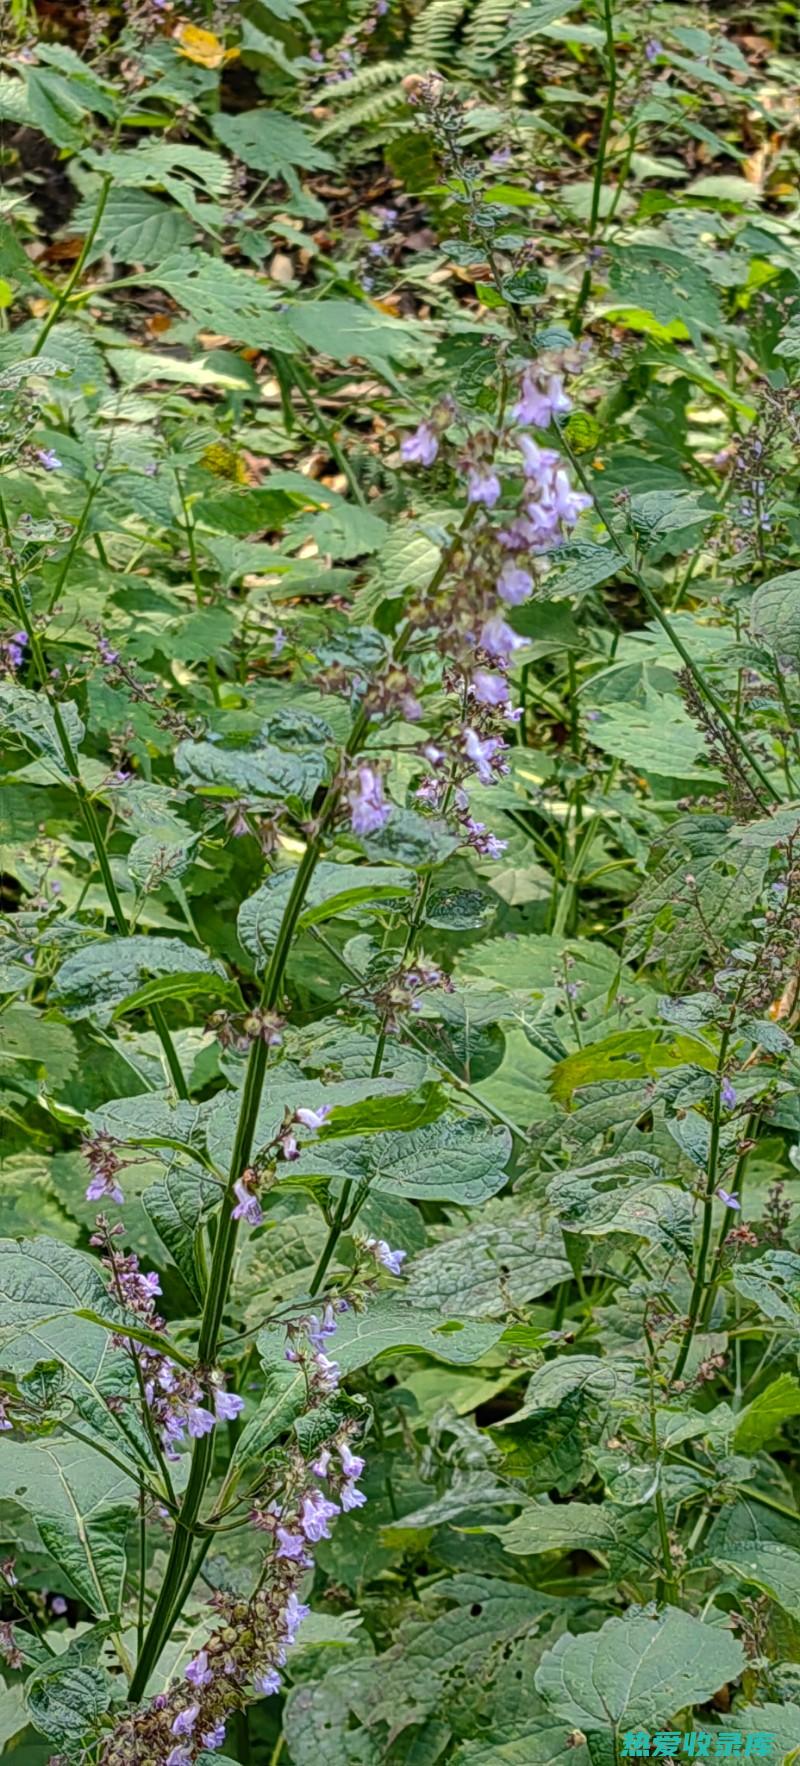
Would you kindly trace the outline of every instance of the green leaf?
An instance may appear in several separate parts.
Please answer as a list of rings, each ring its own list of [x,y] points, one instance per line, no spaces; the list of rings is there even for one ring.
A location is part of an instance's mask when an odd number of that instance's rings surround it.
[[[800,1256],[790,1251],[768,1250],[760,1257],[745,1264],[733,1265],[731,1279],[736,1290],[745,1299],[753,1302],[771,1321],[781,1320],[796,1324],[800,1307]]]
[[[800,1383],[789,1374],[781,1374],[753,1399],[737,1416],[733,1439],[734,1446],[738,1452],[748,1454],[758,1451],[771,1441],[783,1423],[800,1413]]]
[[[741,1582],[757,1588],[774,1600],[794,1619],[800,1621],[800,1552],[792,1550],[782,1543],[764,1541],[759,1545],[757,1551],[744,1549],[726,1551],[724,1556],[715,1557],[714,1562],[725,1574],[734,1576]]]
[[[294,1168],[294,1173],[355,1179],[370,1191],[427,1200],[451,1201],[473,1207],[499,1191],[506,1184],[505,1167],[512,1147],[508,1130],[489,1124],[483,1116],[457,1117],[449,1115],[422,1129],[406,1133],[392,1132],[318,1142],[306,1150]]]
[[[669,1253],[691,1259],[693,1250],[693,1199],[654,1167],[655,1161],[647,1156],[623,1155],[558,1174],[549,1185],[548,1194],[563,1230],[598,1238],[619,1233],[639,1237],[662,1247]]]
[[[200,975],[226,978],[223,965],[178,938],[162,938],[137,935],[129,937],[114,937],[88,945],[67,958],[55,976],[50,996],[72,1020],[90,1018],[102,1025],[109,1023],[123,1002],[128,1001],[153,977]]]
[[[750,617],[752,634],[756,641],[771,649],[781,661],[800,662],[800,571],[789,571],[771,579],[757,588],[752,596]]]
[[[520,1306],[542,1295],[570,1277],[571,1272],[559,1234],[551,1229],[545,1231],[540,1216],[513,1208],[505,1221],[471,1224],[461,1237],[448,1236],[439,1244],[417,1256],[407,1268],[406,1292],[414,1304],[436,1307],[441,1313],[478,1317],[502,1317],[510,1306]]]
[[[687,1063],[713,1072],[716,1064],[715,1052],[705,1043],[687,1033],[664,1027],[617,1032],[568,1056],[554,1067],[551,1076],[551,1091],[557,1101],[567,1106],[580,1087],[608,1080],[624,1081],[633,1078],[651,1078]]]
[[[581,1502],[555,1503],[541,1496],[536,1503],[526,1506],[513,1521],[487,1529],[497,1534],[504,1549],[511,1554],[527,1556],[554,1551],[570,1552],[580,1549],[606,1553],[619,1537],[624,1515],[609,1503],[587,1503]]]
[[[198,1303],[202,1300],[204,1289],[202,1254],[203,1216],[219,1198],[219,1188],[196,1171],[174,1166],[165,1173],[164,1178],[149,1186],[142,1198],[144,1208],[155,1229]]]
[[[413,324],[387,316],[369,303],[342,299],[325,299],[313,302],[293,303],[289,310],[289,319],[293,330],[309,347],[322,356],[344,363],[360,359],[375,365],[380,371],[393,361],[406,366],[420,365],[429,356],[431,347],[421,322]]]
[[[708,780],[719,775],[712,768],[695,764],[704,751],[704,735],[674,697],[649,694],[642,705],[607,704],[603,706],[599,720],[592,723],[589,738],[592,744],[633,766],[637,772],[649,772],[667,778]]]
[[[294,797],[307,804],[325,779],[328,769],[324,752],[317,750],[285,750],[266,742],[247,748],[227,748],[205,741],[182,741],[177,747],[175,757],[178,773],[193,784],[212,793],[261,798],[275,803]]]
[[[32,1518],[45,1548],[68,1577],[77,1594],[98,1617],[119,1612],[125,1569],[125,1539],[137,1492],[137,1484],[85,1444],[67,1439],[19,1443],[4,1436],[0,1441],[0,1495],[4,1501],[21,1506]]]
[[[214,134],[238,160],[258,171],[269,174],[271,178],[285,177],[297,168],[312,170],[328,168],[333,163],[329,155],[316,145],[311,134],[299,121],[278,111],[260,107],[253,110],[230,114],[219,113],[211,119]]]
[[[197,331],[220,331],[234,341],[262,350],[293,353],[298,346],[284,316],[276,310],[276,296],[249,273],[221,259],[204,258],[199,254],[177,252],[150,270],[148,279],[163,289],[194,319]]]
[[[0,681],[0,728],[9,732],[27,747],[42,755],[54,775],[69,778],[52,712],[44,694],[32,692],[7,679]],[[84,735],[84,726],[72,701],[61,701],[60,710],[72,748],[79,747]]]
[[[411,892],[413,881],[407,872],[392,867],[341,865],[328,860],[316,865],[298,923],[300,927],[318,924],[338,915],[350,917],[357,908],[360,915],[367,909]],[[295,879],[293,870],[285,870],[271,875],[259,889],[242,903],[238,919],[238,931],[242,946],[260,963],[267,961],[272,950]]]
[[[400,1295],[385,1293],[374,1297],[363,1314],[351,1310],[339,1319],[334,1345],[336,1361],[344,1374],[352,1373],[383,1354],[397,1350],[421,1350],[444,1362],[467,1364],[480,1359],[498,1341],[500,1326],[444,1318],[437,1312],[419,1309]],[[283,1335],[268,1327],[258,1336],[258,1347],[270,1367],[274,1367],[283,1354]]]
[[[88,262],[94,262],[107,253],[118,263],[156,265],[180,248],[191,243],[195,230],[192,220],[178,208],[166,203],[144,190],[119,187],[110,192],[99,229]],[[87,234],[96,204],[87,201],[79,205],[73,217],[73,224],[79,233]]]
[[[543,1658],[534,1683],[555,1713],[585,1731],[608,1730],[616,1738],[625,1730],[661,1728],[679,1712],[710,1699],[727,1681],[736,1679],[746,1665],[742,1644],[723,1628],[706,1624],[672,1606],[654,1618],[635,1612],[609,1620],[597,1631],[573,1637],[565,1633]]]
[[[0,1239],[0,1330],[18,1331],[43,1325],[52,1320],[87,1307],[101,1309],[108,1299],[107,1285],[101,1267],[81,1253],[55,1239],[40,1237],[20,1240]]]
[[[27,1683],[25,1691],[27,1705],[33,1722],[38,1731],[60,1746],[79,1747],[85,1733],[107,1710],[114,1692],[114,1682],[105,1669],[87,1664],[64,1664],[57,1660],[37,1670]]]

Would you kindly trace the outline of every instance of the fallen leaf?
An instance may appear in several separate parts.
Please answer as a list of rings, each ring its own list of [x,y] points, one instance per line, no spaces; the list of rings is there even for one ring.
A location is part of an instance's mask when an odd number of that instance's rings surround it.
[[[226,49],[223,43],[213,32],[207,31],[190,23],[182,22],[177,26],[174,34],[178,44],[178,53],[196,64],[214,70],[240,55],[239,48]]]

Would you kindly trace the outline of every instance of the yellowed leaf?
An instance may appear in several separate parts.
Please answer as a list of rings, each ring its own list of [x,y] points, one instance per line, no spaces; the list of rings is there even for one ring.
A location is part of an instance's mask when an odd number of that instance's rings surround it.
[[[227,49],[219,38],[213,33],[187,22],[180,22],[176,28],[174,35],[177,40],[177,52],[194,63],[209,69],[216,69],[240,55],[238,48]]]

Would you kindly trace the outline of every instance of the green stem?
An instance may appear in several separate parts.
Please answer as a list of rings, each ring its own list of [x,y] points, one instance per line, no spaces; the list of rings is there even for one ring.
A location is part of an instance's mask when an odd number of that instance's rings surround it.
[[[78,258],[63,288],[58,295],[52,309],[31,349],[31,355],[36,356],[40,353],[51,331],[58,321],[83,271],[101,223],[112,185],[112,180],[109,174],[102,178],[99,196],[88,232],[85,238]]]
[[[771,800],[779,804],[781,798],[758,759],[741,734],[715,690],[684,644],[668,615],[663,610],[639,571],[629,557],[579,458],[572,448],[566,435],[562,430],[560,441],[585,491],[592,499],[593,504],[609,535],[612,544],[619,555],[649,610],[660,625],[695,682],[698,691],[712,708],[728,733],[736,749],[743,755]],[[747,779],[742,767],[743,778]]]
[[[671,1378],[673,1382],[679,1379],[683,1372],[700,1318],[705,1287],[706,1269],[713,1219],[713,1203],[716,1190],[721,1130],[721,1097],[724,1069],[733,1026],[735,1008],[738,1004],[741,987],[722,1035],[716,1068],[706,1186],[703,1201],[703,1213],[700,1248],[690,1302],[688,1318],[681,1345]]]
[[[130,936],[130,929],[113,876],[104,836],[93,801],[82,780],[78,760],[70,739],[58,700],[47,685],[49,678],[40,640],[26,602],[16,567],[11,533],[4,501],[0,495],[0,521],[6,541],[11,592],[15,613],[26,633],[32,659],[50,708],[62,757],[78,802],[80,813],[93,848],[109,904],[120,935]],[[151,1020],[160,1040],[171,1077],[179,1098],[188,1099],[189,1093],[161,1005],[154,1005],[149,1008]]]
[[[590,247],[596,233],[604,181],[605,161],[614,112],[617,87],[617,67],[613,26],[612,0],[603,0],[603,15],[605,34],[605,46],[608,63],[608,84],[598,143],[593,183],[588,235]],[[587,263],[571,320],[571,329],[576,336],[579,332],[582,318],[590,293],[592,277],[591,265]]]

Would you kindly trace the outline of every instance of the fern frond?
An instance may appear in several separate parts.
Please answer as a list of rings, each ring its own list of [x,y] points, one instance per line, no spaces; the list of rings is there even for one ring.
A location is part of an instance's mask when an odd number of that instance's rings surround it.
[[[329,86],[325,91],[325,102],[327,106],[335,106],[374,90],[383,85],[400,80],[408,74],[425,71],[417,57],[413,59],[387,60],[366,64],[350,77]]]
[[[318,130],[315,139],[320,142],[343,135],[368,125],[389,120],[408,103],[407,95],[401,83],[387,90],[372,93],[347,107]]]
[[[465,48],[470,58],[493,58],[498,52],[500,44],[506,32],[511,15],[514,9],[515,0],[479,0],[465,28],[464,37]]]
[[[439,66],[443,63],[453,59],[456,51],[456,32],[466,10],[465,0],[430,0],[417,18],[411,32],[411,53],[422,57],[430,65]]]

